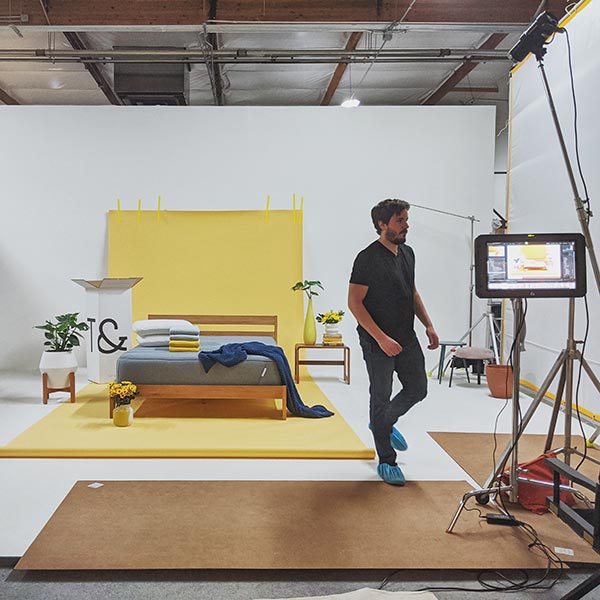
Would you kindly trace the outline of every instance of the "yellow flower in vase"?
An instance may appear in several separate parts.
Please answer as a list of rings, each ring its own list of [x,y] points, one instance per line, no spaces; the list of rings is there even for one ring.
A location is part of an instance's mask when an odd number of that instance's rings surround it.
[[[341,310],[335,311],[330,310],[324,313],[320,313],[316,318],[317,321],[325,326],[325,332],[323,335],[323,345],[339,345],[343,344],[341,333],[339,331],[339,323],[341,322],[345,312]]]
[[[131,406],[131,402],[139,393],[136,385],[129,381],[113,382],[109,384],[109,397],[114,404],[113,417],[113,422],[116,426],[123,427],[130,426],[133,422],[133,409]]]

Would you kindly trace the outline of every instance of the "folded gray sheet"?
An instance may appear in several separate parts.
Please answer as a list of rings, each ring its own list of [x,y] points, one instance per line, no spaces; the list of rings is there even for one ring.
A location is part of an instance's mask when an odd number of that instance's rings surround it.
[[[206,373],[199,360],[196,352],[169,352],[167,348],[147,347],[138,346],[120,355],[117,361],[116,381],[130,381],[139,385],[283,385],[276,364],[267,357],[251,355],[244,361],[232,367],[226,367],[217,363]],[[225,344],[258,341],[268,344],[276,344],[272,338],[256,336],[200,336],[200,350],[205,351],[213,351]]]

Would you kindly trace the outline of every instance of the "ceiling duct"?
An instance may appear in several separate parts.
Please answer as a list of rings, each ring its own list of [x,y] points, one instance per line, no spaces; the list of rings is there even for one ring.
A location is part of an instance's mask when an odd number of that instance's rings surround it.
[[[120,97],[124,104],[135,105],[189,105],[189,67],[183,63],[161,63],[157,62],[141,63],[133,63],[123,62],[114,64],[114,91]],[[118,50],[129,50],[133,48],[118,48]]]

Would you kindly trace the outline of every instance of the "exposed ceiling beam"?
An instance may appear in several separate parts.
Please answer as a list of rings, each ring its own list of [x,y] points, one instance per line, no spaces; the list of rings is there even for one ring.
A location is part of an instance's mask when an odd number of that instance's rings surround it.
[[[1,88],[0,89],[0,102],[4,103],[6,105],[19,105],[20,103],[12,97],[6,92]]]
[[[121,105],[123,104],[104,75],[99,66],[95,63],[84,63],[85,68],[90,74],[96,82],[99,88],[112,105]],[[64,35],[74,50],[88,50],[80,36],[74,32],[65,32]]]
[[[275,2],[266,2],[262,0],[219,0],[213,19],[221,21],[356,22],[393,22],[399,20],[411,4],[411,0],[290,0]],[[48,15],[54,25],[167,25],[202,24],[210,19],[210,2],[195,0],[171,0],[164,2],[149,0],[130,0],[126,2],[116,2],[112,0],[57,0],[49,3]],[[456,0],[450,3],[437,0],[419,0],[408,14],[407,20],[414,22],[478,22],[529,23],[539,4],[539,0]],[[43,25],[47,23],[39,0],[23,0],[22,13],[27,14],[30,25]],[[548,0],[545,9],[559,16],[563,16],[565,2],[561,0]]]
[[[212,33],[207,35],[208,42],[212,48],[212,51],[208,51],[208,56],[206,61],[206,65],[213,90],[214,99],[217,106],[223,106],[224,104],[223,84],[221,75],[220,62],[213,60],[213,52],[218,51],[218,38],[216,33]]]
[[[213,54],[219,50],[218,34],[214,33],[211,33],[206,36],[208,44],[210,45],[209,56],[210,60],[206,61],[206,65],[211,83],[216,106],[223,106],[224,104],[223,88],[221,75],[220,64],[212,60]],[[217,0],[210,0],[209,17],[210,21],[216,19],[218,2]]]
[[[347,67],[347,63],[339,63],[336,68],[327,89],[321,102],[322,107],[330,104],[331,99],[336,91]],[[355,32],[350,35],[345,47],[346,52],[355,50],[363,35],[363,32]]]
[[[467,58],[446,80],[444,80],[438,88],[420,103],[424,105],[435,105],[448,93],[452,91],[460,81],[461,81],[479,64]],[[507,33],[495,33],[488,37],[486,41],[477,48],[477,50],[494,50],[506,37]]]

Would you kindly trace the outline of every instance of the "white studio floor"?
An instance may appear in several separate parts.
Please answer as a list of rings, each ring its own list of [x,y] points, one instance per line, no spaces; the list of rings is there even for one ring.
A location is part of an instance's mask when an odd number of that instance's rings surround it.
[[[376,461],[346,460],[171,459],[2,459],[0,463],[0,479],[2,486],[0,497],[0,557],[21,557],[77,480],[377,480]],[[434,376],[429,381],[429,396],[400,420],[398,427],[408,440],[409,449],[397,458],[408,480],[465,480],[474,485],[466,473],[427,435],[427,431],[492,432],[496,418],[506,401],[490,397],[484,378],[480,387],[475,383],[467,384],[464,371],[456,371],[451,389],[446,378],[440,386]],[[5,444],[62,402],[68,401],[67,396],[53,395],[48,405],[42,405],[40,373],[0,372],[0,444]],[[310,372],[323,391],[365,444],[373,446],[368,426],[368,383],[359,348],[352,347],[351,383],[348,387],[341,379],[341,367],[312,367]],[[550,422],[551,407],[541,404],[529,424],[526,433],[546,433]],[[509,433],[511,425],[510,401],[498,419],[498,433]],[[87,383],[84,370],[79,370],[77,384],[79,389]],[[427,365],[435,363],[438,353],[427,352]],[[522,411],[530,405],[531,398],[521,395]],[[573,421],[573,436],[580,433],[579,424]],[[586,436],[592,435],[593,428],[585,425]],[[562,414],[556,431],[562,433]]]

